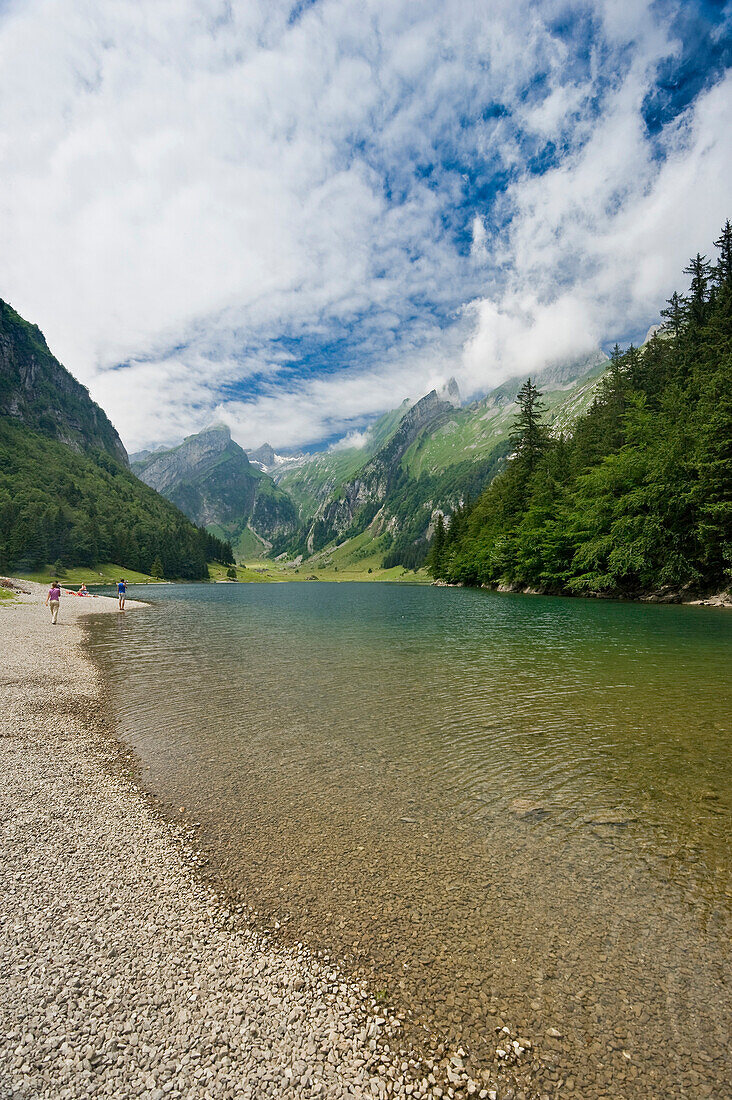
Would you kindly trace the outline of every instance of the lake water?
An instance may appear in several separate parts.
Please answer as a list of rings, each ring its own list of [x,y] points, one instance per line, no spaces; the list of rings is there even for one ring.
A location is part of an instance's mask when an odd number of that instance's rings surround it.
[[[585,1098],[731,1097],[729,1081],[732,767],[730,749],[732,620],[725,611],[507,595],[468,590],[323,582],[307,584],[136,586],[133,595],[153,602],[147,609],[91,622],[91,650],[107,671],[120,737],[139,753],[143,782],[164,810],[196,824],[208,876],[257,912],[265,926],[329,952],[348,970],[368,976],[374,991],[408,1013],[404,1032],[409,1042],[465,1046],[470,1069],[494,1064],[503,1025],[534,1042],[536,1087],[548,1093]]]

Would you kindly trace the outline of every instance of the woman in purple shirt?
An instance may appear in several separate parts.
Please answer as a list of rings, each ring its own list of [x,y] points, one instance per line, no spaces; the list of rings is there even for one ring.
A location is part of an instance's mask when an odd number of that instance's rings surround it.
[[[47,595],[46,606],[50,603],[51,613],[51,623],[56,626],[57,621],[61,595],[61,590],[57,581],[53,581]]]

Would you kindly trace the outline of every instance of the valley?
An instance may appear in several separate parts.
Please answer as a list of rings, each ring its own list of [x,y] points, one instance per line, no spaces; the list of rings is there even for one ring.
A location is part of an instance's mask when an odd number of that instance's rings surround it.
[[[455,380],[415,402],[407,400],[374,421],[363,433],[361,447],[336,444],[326,451],[279,455],[267,444],[248,452],[232,440],[225,425],[213,425],[175,448],[131,456],[133,471],[218,537],[230,540],[238,563],[268,563],[265,574],[272,579],[398,579],[407,575],[427,580],[424,566],[437,514],[449,515],[468,499],[475,499],[505,465],[518,390],[524,379],[516,376],[477,400],[464,404]],[[551,429],[557,433],[570,430],[573,423],[590,406],[607,365],[607,357],[600,351],[578,360],[548,367],[535,376],[546,395]]]

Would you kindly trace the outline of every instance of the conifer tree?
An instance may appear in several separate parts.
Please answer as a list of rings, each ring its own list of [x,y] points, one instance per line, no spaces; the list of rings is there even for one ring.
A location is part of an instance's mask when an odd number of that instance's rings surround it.
[[[610,359],[610,374],[615,379],[619,379],[622,369],[623,353],[618,343],[616,342],[611,352]]]
[[[547,438],[546,428],[542,421],[542,416],[546,409],[545,404],[540,400],[543,395],[528,377],[521,388],[516,398],[516,403],[519,407],[509,439],[515,448],[517,455],[524,463],[529,471],[533,470],[546,446]]]
[[[714,269],[714,278],[718,287],[732,288],[732,223],[727,219],[720,236],[714,243],[721,253],[717,264]]]
[[[697,324],[703,323],[705,319],[709,288],[712,272],[711,266],[705,257],[698,253],[691,259],[688,266],[684,269],[684,273],[691,276],[691,282],[688,299],[690,320]]]
[[[660,309],[661,316],[666,319],[663,325],[664,330],[672,332],[675,337],[678,337],[684,322],[686,314],[686,305],[684,299],[675,291],[667,301],[668,308]]]

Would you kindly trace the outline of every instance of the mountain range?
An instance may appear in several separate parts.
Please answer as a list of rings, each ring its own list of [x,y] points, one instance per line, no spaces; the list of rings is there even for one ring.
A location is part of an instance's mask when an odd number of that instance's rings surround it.
[[[511,379],[478,400],[463,404],[455,380],[415,402],[406,400],[374,421],[363,435],[360,446],[337,445],[319,453],[278,454],[268,443],[248,452],[232,439],[227,426],[217,423],[173,446],[128,455],[108,416],[52,354],[40,330],[0,300],[0,446],[5,462],[5,497],[0,496],[0,558],[30,567],[49,561],[73,558],[81,563],[116,559],[147,573],[158,558],[167,576],[205,576],[207,557],[229,558],[228,543],[239,560],[277,556],[284,567],[298,568],[303,561],[347,568],[354,565],[418,567],[424,561],[438,513],[449,514],[469,497],[475,498],[504,466],[510,450],[508,439],[522,377]],[[600,351],[591,357],[548,367],[534,378],[544,393],[553,431],[564,431],[588,408],[608,360]],[[25,487],[32,474],[42,488]]]
[[[448,514],[469,496],[475,498],[504,465],[510,449],[508,439],[515,412],[515,398],[525,378],[516,376],[477,400],[463,406],[456,380],[413,403],[407,400],[372,423],[361,446],[339,446],[314,454],[278,454],[268,443],[246,453],[220,424],[187,438],[179,447],[132,455],[132,468],[144,481],[167,497],[195,521],[231,541],[239,560],[269,553],[296,568],[305,560],[348,563],[366,560],[414,568],[424,560],[438,511]],[[543,392],[553,432],[567,431],[592,402],[596,387],[606,368],[607,357],[600,353],[545,368],[534,377]]]

